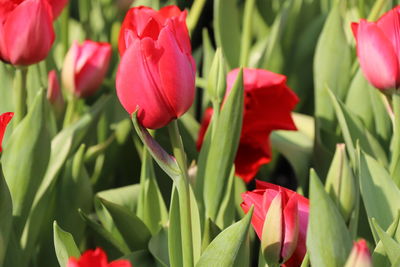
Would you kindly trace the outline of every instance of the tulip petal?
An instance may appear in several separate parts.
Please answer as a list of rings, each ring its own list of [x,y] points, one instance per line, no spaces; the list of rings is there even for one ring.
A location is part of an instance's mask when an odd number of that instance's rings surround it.
[[[52,12],[48,3],[44,0],[26,0],[16,7],[9,15],[4,25],[3,33],[4,35],[4,40],[8,56],[12,64],[17,65],[28,65],[39,62],[45,58],[50,50],[54,40],[55,36],[52,24]]]
[[[14,114],[15,113],[9,112],[5,113],[4,112],[1,116],[0,114],[0,153],[2,150],[2,142],[6,129],[6,128],[8,124],[11,120]]]
[[[284,222],[284,240],[282,248],[281,256],[282,256],[284,262],[288,260],[292,255],[296,249],[298,243],[299,229],[299,221],[298,210],[297,199],[295,195],[291,195],[293,196],[288,200],[283,212]]]
[[[400,5],[384,14],[378,21],[377,24],[381,31],[385,34],[386,38],[390,40],[397,56],[398,58],[400,55]]]
[[[370,23],[362,19],[358,27],[357,40],[357,52],[361,67],[365,76],[366,76],[367,80],[377,88],[382,89],[387,89],[396,88],[398,83],[399,70],[397,57],[391,42],[387,39],[385,35],[375,23]]]
[[[54,20],[59,17],[59,16],[64,8],[68,2],[68,0],[47,0],[49,3],[52,9],[53,18]]]
[[[138,118],[139,122],[146,128],[156,129],[165,125],[177,116],[165,101],[165,97],[160,93],[159,85],[155,81],[157,73],[154,73],[154,66],[158,61],[163,51],[155,47],[154,41],[149,38],[141,40],[136,40],[131,44],[122,57],[118,70],[116,81],[117,94],[121,103],[128,113],[132,114],[139,105]],[[153,68],[153,73],[149,72],[149,68]]]
[[[169,105],[174,111],[176,117],[178,117],[185,113],[190,107],[194,101],[195,87],[195,74],[196,70],[192,67],[191,55],[185,53],[180,49],[172,29],[172,27],[169,23],[160,33],[158,43],[163,50],[163,53],[159,61],[159,72],[164,96],[168,101]]]

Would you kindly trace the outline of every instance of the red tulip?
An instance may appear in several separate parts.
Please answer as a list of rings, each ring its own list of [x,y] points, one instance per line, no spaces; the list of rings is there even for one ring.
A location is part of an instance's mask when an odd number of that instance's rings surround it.
[[[281,218],[282,224],[280,236],[280,242],[279,256],[281,263],[285,263],[286,267],[296,266],[300,266],[306,252],[306,239],[309,211],[309,200],[293,191],[276,185],[256,180],[257,189],[242,194],[243,201],[241,205],[242,209],[247,213],[251,206],[254,205],[254,211],[252,219],[252,225],[260,240],[268,238],[269,233],[275,235],[277,228],[264,223],[268,215],[271,218]],[[268,214],[272,203],[276,206],[278,200],[281,209],[273,209],[274,214]]]
[[[243,72],[245,96],[245,103],[243,123],[239,146],[235,161],[236,175],[240,176],[245,182],[251,181],[257,173],[261,165],[269,163],[271,159],[271,151],[269,139],[270,133],[274,130],[297,130],[291,116],[291,113],[298,101],[298,97],[287,87],[285,76],[260,69],[253,69],[245,68]],[[206,111],[202,122],[197,143],[198,149],[201,146],[212,115],[212,108]],[[229,92],[232,87],[239,70],[235,69],[228,74],[227,79],[227,87]]]
[[[44,59],[50,50],[55,38],[54,30],[52,23],[54,18],[52,8],[56,12],[60,12],[64,5],[65,0],[13,0],[0,0],[0,59],[6,62],[9,62],[14,65],[28,65],[36,63]]]
[[[363,239],[360,240],[354,243],[353,248],[347,261],[345,267],[373,267],[371,255],[368,248],[366,241]]]
[[[105,253],[101,248],[97,248],[94,250],[87,250],[78,260],[73,257],[70,258],[67,264],[67,267],[132,267],[131,263],[127,260],[118,260],[108,263],[107,255]]]
[[[189,35],[185,22],[187,11],[182,12],[175,6],[167,6],[158,11],[145,7],[130,8],[123,22],[119,38],[119,51],[122,56],[118,70],[116,82],[117,94],[121,103],[130,115],[139,107],[138,114],[138,120],[144,127],[154,129],[160,128],[184,114],[193,103],[195,90],[195,64],[191,54],[191,48]]]
[[[0,114],[0,152],[2,152],[2,142],[6,128],[8,124],[11,120],[14,114],[15,113],[9,112],[5,113],[4,112],[1,116]]]
[[[101,85],[108,69],[112,51],[111,45],[107,43],[95,42],[86,39],[81,46],[75,41],[65,57],[62,73],[62,80],[65,87],[66,88],[77,97],[87,97],[93,95]]]
[[[358,23],[352,23],[352,28],[357,44],[357,53],[361,67],[365,76],[370,83],[377,88],[382,90],[389,89],[397,89],[400,85],[400,48],[399,44],[400,36],[400,5],[384,14],[377,22],[369,22],[363,19]]]
[[[51,6],[52,7],[53,19],[55,20],[61,13],[63,9],[66,5],[68,2],[68,0],[47,0]]]

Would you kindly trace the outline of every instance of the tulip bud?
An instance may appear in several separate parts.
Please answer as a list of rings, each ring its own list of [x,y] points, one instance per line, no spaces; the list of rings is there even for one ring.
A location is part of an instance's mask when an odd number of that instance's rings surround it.
[[[400,77],[399,64],[400,56],[398,46],[398,25],[400,17],[400,5],[384,14],[377,22],[369,22],[363,19],[358,23],[354,23],[351,25],[357,45],[357,54],[361,68],[367,80],[375,87],[382,90],[397,89],[400,85]]]
[[[158,11],[145,7],[136,7],[129,10],[123,22],[119,38],[119,51],[122,58],[117,72],[116,83],[117,95],[122,105],[130,115],[138,109],[137,117],[140,124],[146,128],[157,129],[167,125],[171,121],[181,116],[189,109],[193,102],[195,93],[195,78],[196,68],[194,60],[191,54],[191,47],[189,35],[186,25],[186,11],[181,12],[177,6],[167,6]]]
[[[50,50],[55,38],[54,30],[52,25],[53,21],[52,7],[46,0],[28,0],[24,1],[2,1],[0,11],[0,59],[15,65],[30,65],[38,62],[42,60],[46,57]]]
[[[95,42],[86,39],[81,46],[76,42],[73,43],[65,58],[62,73],[62,81],[65,88],[78,98],[84,98],[93,95],[99,88],[102,83],[107,71],[111,57],[111,45],[107,43]]]
[[[286,266],[299,266],[306,252],[306,239],[308,222],[309,206],[309,201],[297,193],[285,188],[275,185],[259,181],[255,181],[258,189],[242,194],[243,203],[240,205],[244,211],[248,212],[251,206],[254,205],[254,212],[252,220],[253,227],[261,241],[261,248],[266,261],[270,266],[274,266],[285,263]]]
[[[340,210],[345,220],[348,221],[353,210],[355,205],[355,201],[356,191],[355,179],[347,157],[344,144],[337,144],[336,151],[329,170],[325,186],[326,190],[330,195],[334,201],[338,204]]]
[[[225,62],[223,57],[221,48],[217,48],[211,67],[210,72],[208,78],[207,87],[207,91],[209,95],[210,95],[212,100],[217,100],[215,101],[221,102],[225,95],[226,89],[226,81]]]
[[[372,261],[371,257],[366,241],[362,239],[354,243],[353,248],[347,261],[345,265],[345,267],[372,267]]]
[[[11,120],[14,114],[15,113],[9,112],[5,113],[4,112],[1,116],[0,114],[0,152],[2,152],[2,142],[6,129],[6,128],[8,124]]]
[[[63,110],[64,106],[64,99],[61,90],[58,78],[55,70],[53,70],[48,73],[48,81],[47,98],[57,111],[57,112],[61,112]]]

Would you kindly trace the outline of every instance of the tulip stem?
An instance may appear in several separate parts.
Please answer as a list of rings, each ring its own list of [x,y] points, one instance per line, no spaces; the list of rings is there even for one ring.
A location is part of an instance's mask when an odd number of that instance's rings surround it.
[[[15,114],[13,120],[14,125],[17,125],[25,116],[27,112],[27,92],[26,83],[27,73],[28,69],[23,67],[16,69],[14,80],[14,92]]]
[[[251,39],[252,31],[252,23],[255,4],[255,0],[247,0],[245,3],[244,15],[243,20],[243,28],[241,42],[240,60],[240,64],[244,67],[248,65],[248,60],[252,37]]]
[[[396,174],[398,166],[400,162],[400,95],[396,91],[392,96],[392,104],[394,115],[393,139],[392,142],[392,157],[390,167],[390,172],[392,176]]]
[[[67,108],[65,114],[63,125],[63,129],[64,128],[70,125],[74,120],[76,112],[78,99],[74,96],[70,96],[72,97],[68,100]]]
[[[170,137],[173,153],[176,159],[182,174],[183,175],[174,180],[178,192],[181,222],[182,228],[181,227],[182,235],[182,252],[184,267],[188,266],[189,267],[194,266],[193,248],[192,231],[191,212],[190,205],[190,189],[188,172],[187,167],[187,160],[183,145],[182,139],[179,132],[178,123],[176,119],[168,125],[168,129]]]
[[[197,24],[203,9],[206,2],[206,0],[195,0],[190,10],[190,12],[187,21],[188,29],[191,34],[195,28]]]

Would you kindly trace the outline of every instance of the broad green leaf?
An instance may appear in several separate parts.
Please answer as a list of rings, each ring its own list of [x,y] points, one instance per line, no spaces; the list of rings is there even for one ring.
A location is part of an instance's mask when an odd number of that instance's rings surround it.
[[[178,267],[183,266],[182,249],[182,242],[180,217],[179,206],[179,200],[178,193],[175,187],[172,190],[170,207],[169,212],[169,216],[168,239],[168,247],[170,266],[173,267]]]
[[[157,263],[150,253],[146,250],[139,250],[124,256],[122,259],[128,259],[132,264],[132,266],[149,267],[159,266],[157,264]]]
[[[373,217],[372,219],[372,224],[374,228],[374,229],[379,237],[388,256],[391,263],[391,264],[395,264],[399,259],[400,255],[400,244],[397,242],[381,228],[377,222]]]
[[[160,229],[168,220],[168,212],[156,180],[153,164],[153,160],[151,156],[147,150],[143,150],[140,183],[141,188],[139,197],[138,202],[137,216],[145,223],[152,234],[156,234]]]
[[[61,267],[67,266],[68,260],[71,257],[79,258],[80,256],[80,252],[74,240],[73,236],[69,233],[65,231],[58,226],[56,221],[54,221],[53,228],[54,242],[55,250],[58,261]]]
[[[354,167],[356,161],[355,152],[355,144],[358,139],[360,146],[365,152],[379,160],[379,162],[385,166],[388,164],[388,161],[386,153],[372,134],[364,127],[359,119],[351,113],[337,97],[330,91],[329,92],[332,102],[342,133],[344,139],[346,144],[346,148],[349,154],[351,161]]]
[[[227,182],[226,190],[226,194],[224,196],[220,205],[220,207],[216,220],[216,224],[220,229],[224,229],[231,225],[235,220],[235,203],[234,194],[235,192],[234,187],[235,179],[239,179],[235,176],[235,168],[233,167]]]
[[[205,224],[203,233],[202,244],[202,251],[204,251],[212,241],[221,231],[221,229],[213,222],[209,218],[205,220]]]
[[[351,51],[346,39],[343,29],[343,21],[337,3],[331,10],[319,38],[316,49],[314,59],[314,69],[315,115],[318,127],[316,130],[320,139],[318,145],[323,145],[329,149],[333,149],[337,138],[335,134],[337,125],[333,108],[326,87],[330,88],[339,99],[344,99],[350,78],[349,75],[351,72]]]
[[[376,245],[372,255],[373,263],[374,266],[390,267],[391,265],[388,257],[381,239]],[[399,225],[400,219],[400,213],[399,211],[396,218],[393,222],[389,227],[386,232],[389,237],[394,238],[398,243],[400,240],[400,229]]]
[[[378,223],[383,229],[387,229],[394,220],[400,207],[400,191],[395,184],[385,169],[373,158],[362,152],[360,158],[360,177],[359,179],[362,198],[369,218],[375,218]]]
[[[12,206],[12,202],[10,192],[5,181],[1,169],[0,172],[0,266],[3,266],[4,256],[5,258],[7,248],[10,241],[9,242],[10,231],[12,231],[12,211],[13,207]]]
[[[156,259],[161,265],[166,267],[170,265],[169,263],[168,246],[168,232],[167,228],[161,228],[159,232],[157,234],[153,235],[151,239],[150,240],[149,245],[148,247],[150,252]]]
[[[5,146],[2,158],[2,165],[4,176],[9,188],[11,194],[13,205],[13,216],[15,216],[15,224],[16,234],[20,235],[27,219],[31,205],[48,166],[50,151],[50,140],[46,124],[46,118],[44,106],[45,95],[42,91],[37,94],[33,104],[26,117],[17,126],[14,130],[12,135]]]
[[[123,254],[127,254],[131,252],[130,248],[128,246],[125,242],[121,242],[118,240],[108,231],[102,226],[93,219],[84,213],[83,211],[79,210],[81,217],[85,222],[100,238],[106,242],[111,245]]]
[[[217,217],[221,202],[226,190],[226,186],[234,159],[238,148],[242,124],[244,99],[243,92],[243,73],[240,71],[230,93],[227,97],[215,124],[215,128],[207,155],[206,165],[198,166],[199,169],[204,167],[204,189],[203,194],[207,216],[213,220]]]
[[[239,66],[240,44],[241,35],[240,30],[239,24],[240,20],[239,17],[239,13],[236,1],[226,0],[215,0],[214,3],[214,29],[217,46],[222,48],[224,54],[228,64],[231,69]]]
[[[135,214],[131,212],[127,209],[121,206],[108,201],[103,199],[100,199],[102,203],[107,209],[111,215],[116,226],[125,241],[129,247],[131,251],[140,250],[146,248],[151,236],[150,232],[146,226]]]
[[[314,170],[311,170],[310,177],[310,206],[309,223],[307,233],[307,247],[310,254],[310,258],[312,266],[340,267],[344,266],[345,263],[352,247],[352,242],[350,234],[342,217],[334,202],[330,198],[320,181]],[[327,240],[329,240],[329,245],[327,245]]]
[[[227,228],[218,235],[210,244],[205,250],[196,266],[197,267],[209,266],[224,267],[229,267],[234,266],[243,244],[245,241],[250,225],[253,212],[253,208],[251,208],[247,215],[243,219]]]

